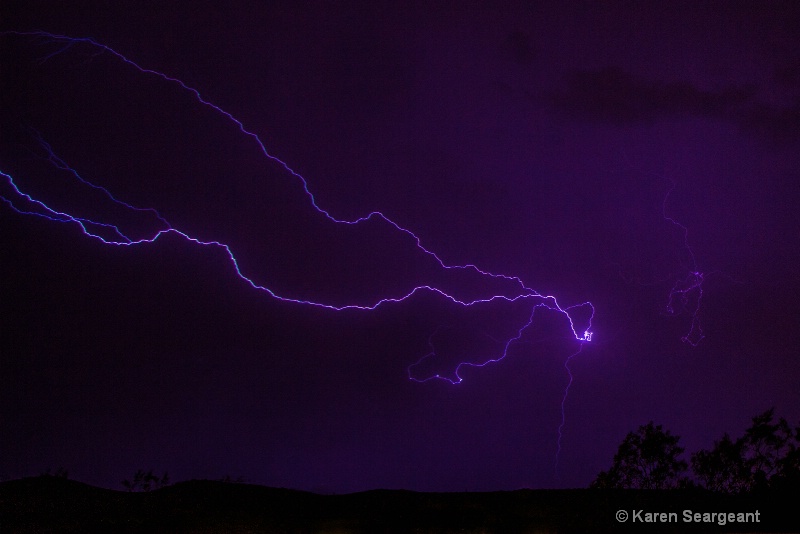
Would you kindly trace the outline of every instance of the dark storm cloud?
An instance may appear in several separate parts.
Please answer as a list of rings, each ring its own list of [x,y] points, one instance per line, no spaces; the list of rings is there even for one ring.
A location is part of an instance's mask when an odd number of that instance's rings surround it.
[[[765,136],[778,143],[783,143],[800,139],[800,106],[796,106],[780,108],[763,105],[754,105],[743,113],[739,119],[740,125],[747,130]]]
[[[789,89],[800,90],[800,64],[795,65],[786,65],[775,68],[774,77],[775,82],[782,86],[789,88]]]
[[[521,65],[526,66],[530,65],[537,58],[537,51],[532,42],[532,38],[528,33],[521,31],[516,31],[509,33],[502,45],[502,50],[505,56],[510,59]]]
[[[717,91],[702,90],[687,82],[672,83],[646,79],[613,66],[597,70],[571,72],[564,77],[561,89],[550,95],[551,103],[559,110],[573,117],[616,124],[651,123],[660,119],[672,117],[697,117],[723,120],[733,122],[745,130],[757,133],[773,139],[785,141],[800,137],[800,109],[796,106],[778,107],[756,102],[756,87],[732,87]],[[787,73],[782,72],[784,80]]]
[[[552,95],[552,100],[556,107],[568,113],[596,120],[619,123],[651,122],[660,118],[671,116],[723,117],[732,115],[741,106],[751,99],[754,92],[752,88],[738,89],[727,89],[720,92],[702,91],[687,83],[667,83],[650,81],[614,67],[608,67],[598,70],[572,72],[565,77],[563,90]]]

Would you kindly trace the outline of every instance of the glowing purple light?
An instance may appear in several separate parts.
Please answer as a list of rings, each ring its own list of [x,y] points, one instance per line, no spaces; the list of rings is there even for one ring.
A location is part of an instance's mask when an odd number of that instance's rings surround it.
[[[459,371],[464,367],[482,367],[504,359],[513,343],[520,340],[528,327],[532,324],[536,310],[542,308],[561,314],[566,318],[574,338],[582,343],[592,340],[591,324],[594,314],[594,307],[588,302],[572,306],[562,307],[554,296],[541,294],[526,285],[519,277],[489,272],[473,264],[447,265],[437,254],[423,246],[421,239],[412,231],[401,226],[379,211],[351,220],[337,218],[318,204],[306,179],[277,157],[269,153],[261,139],[230,113],[203,98],[200,92],[178,79],[157,71],[144,68],[120,53],[90,38],[74,38],[42,32],[0,32],[0,36],[10,36],[34,38],[57,44],[59,48],[42,59],[42,63],[78,45],[90,46],[94,56],[107,53],[144,74],[157,77],[168,83],[175,84],[192,95],[194,99],[236,125],[240,132],[257,144],[262,154],[270,160],[279,164],[293,178],[299,180],[311,206],[320,214],[335,224],[355,225],[374,219],[382,219],[397,231],[410,236],[420,251],[435,260],[442,270],[468,270],[487,278],[513,282],[517,289],[513,294],[487,294],[480,298],[463,298],[430,284],[422,283],[402,294],[377,298],[368,304],[349,304],[341,305],[281,295],[266,285],[257,283],[252,276],[242,272],[233,251],[228,244],[214,240],[201,240],[171,225],[156,209],[137,207],[118,198],[107,189],[88,181],[56,154],[53,148],[36,131],[32,134],[46,154],[45,159],[57,169],[70,176],[81,186],[101,192],[116,208],[153,218],[154,229],[144,236],[136,236],[128,230],[108,220],[98,220],[60,210],[22,190],[10,173],[0,172],[8,185],[6,194],[0,196],[4,203],[17,213],[45,218],[52,221],[76,225],[83,234],[106,245],[131,246],[151,244],[167,234],[173,234],[196,245],[221,249],[227,255],[238,277],[255,289],[281,301],[323,308],[336,311],[351,309],[374,310],[383,304],[402,302],[421,292],[435,293],[456,305],[465,307],[492,302],[530,302],[532,306],[527,321],[518,328],[515,335],[501,342],[502,348],[498,353],[459,363],[453,373],[454,379],[438,375],[418,377],[413,372],[423,361],[437,354],[431,341],[431,351],[407,369],[410,380],[425,382],[436,379],[456,384],[462,381]],[[588,306],[590,311],[583,330],[576,325],[570,310]]]

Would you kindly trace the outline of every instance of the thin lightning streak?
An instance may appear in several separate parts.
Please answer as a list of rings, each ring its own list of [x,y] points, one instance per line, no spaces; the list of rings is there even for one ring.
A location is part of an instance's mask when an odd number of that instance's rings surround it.
[[[147,212],[154,214],[163,225],[168,228],[171,226],[161,215],[158,211],[152,208],[139,208],[118,199],[107,189],[101,186],[95,184],[85,179],[81,176],[62,159],[55,154],[50,144],[46,142],[38,131],[32,130],[33,135],[35,136],[40,145],[47,152],[47,160],[58,169],[67,172],[82,183],[94,189],[102,192],[112,202],[132,211]]]
[[[680,229],[683,236],[683,244],[691,260],[691,267],[688,273],[684,278],[676,280],[669,294],[667,307],[667,311],[671,316],[689,308],[692,317],[690,331],[680,339],[696,347],[704,337],[700,321],[700,310],[703,291],[704,273],[698,270],[696,258],[688,239],[688,228],[667,214],[667,203],[676,186],[675,182],[671,180],[671,186],[664,198],[662,205],[662,214],[664,219]]]
[[[176,84],[193,95],[198,102],[212,109],[236,125],[241,132],[255,141],[264,156],[284,168],[288,173],[301,182],[304,191],[313,207],[321,214],[336,223],[352,225],[368,221],[374,217],[380,218],[392,226],[397,230],[408,235],[414,239],[418,248],[426,254],[434,258],[443,269],[471,269],[482,275],[516,282],[522,289],[535,293],[535,291],[525,285],[519,277],[493,273],[479,269],[475,264],[455,265],[448,265],[436,254],[423,246],[419,237],[410,230],[403,227],[379,211],[373,211],[366,215],[352,220],[340,219],[333,216],[330,212],[319,206],[305,178],[293,169],[285,162],[270,153],[258,135],[247,129],[241,121],[228,112],[202,97],[199,91],[180,80],[160,72],[142,67],[131,59],[109,47],[90,38],[76,38],[39,31],[34,32],[0,31],[0,35],[7,35],[30,36],[44,38],[55,41],[65,41],[72,44],[77,43],[86,43],[97,48],[102,52],[107,52],[143,73],[158,77],[168,82]],[[49,55],[46,60],[64,51],[65,47]]]
[[[19,197],[41,209],[41,212],[25,210],[16,206],[13,202],[5,197],[1,196],[0,197],[10,208],[20,214],[36,216],[56,222],[74,222],[81,228],[84,234],[90,237],[98,239],[107,244],[116,244],[123,245],[132,244],[132,240],[120,231],[118,227],[109,223],[100,223],[84,218],[76,217],[64,212],[60,212],[51,208],[44,203],[31,197],[30,195],[22,192],[14,182],[12,177],[1,170],[0,174],[8,180],[9,184]],[[119,236],[122,241],[107,241],[98,234],[92,232],[88,227],[97,227],[110,229]]]
[[[492,363],[497,363],[505,359],[512,344],[519,341],[522,337],[524,333],[533,322],[535,313],[538,308],[543,307],[551,310],[559,308],[552,297],[546,297],[545,299],[553,299],[554,306],[549,306],[544,302],[534,305],[528,320],[517,332],[517,334],[506,341],[502,351],[498,356],[492,357],[481,363],[466,362],[462,362],[458,364],[454,372],[455,379],[438,374],[422,379],[416,378],[413,373],[413,369],[421,364],[426,360],[436,355],[436,350],[432,340],[434,335],[438,332],[435,331],[429,339],[430,352],[425,355],[407,368],[407,373],[410,380],[422,383],[432,380],[442,380],[454,384],[462,383],[463,379],[459,374],[462,367],[467,367],[480,368]],[[575,331],[573,320],[567,312],[568,310],[584,306],[592,306],[587,302],[577,305],[568,307],[564,309],[564,313],[569,318],[573,334]],[[578,339],[582,341],[590,341],[592,336],[591,332],[587,330]]]
[[[581,343],[577,351],[569,356],[564,363],[564,368],[566,369],[568,377],[568,382],[565,388],[561,403],[561,422],[558,428],[557,449],[554,468],[557,478],[558,476],[558,468],[561,450],[561,444],[563,436],[563,432],[566,422],[566,413],[565,406],[569,391],[573,382],[573,375],[569,366],[569,362],[581,352],[583,348],[583,343]]]
[[[670,186],[663,198],[661,212],[663,219],[680,230],[684,248],[690,260],[686,275],[674,281],[667,298],[666,313],[670,315],[678,315],[685,311],[691,315],[691,324],[688,332],[680,340],[696,348],[705,337],[700,320],[701,305],[704,294],[703,284],[713,275],[722,274],[731,281],[738,284],[744,283],[720,271],[703,272],[699,269],[695,253],[689,241],[689,231],[687,227],[676,219],[668,214],[668,202],[677,185],[675,181],[656,173],[649,173],[658,178],[669,182]],[[659,284],[673,278],[672,275],[655,282]],[[620,275],[626,282],[631,281],[620,269]],[[635,165],[628,163],[632,168],[636,169]],[[642,285],[652,285],[638,282]],[[627,156],[623,153],[626,160]]]
[[[142,67],[122,54],[90,38],[74,38],[42,32],[24,32],[8,31],[0,34],[36,38],[58,43],[62,45],[58,50],[46,56],[42,63],[78,44],[86,44],[97,50],[93,56],[108,53],[144,74],[153,75],[188,92],[201,104],[210,108],[237,126],[240,131],[255,142],[265,157],[278,164],[301,183],[304,191],[314,209],[334,223],[354,225],[378,218],[412,238],[420,251],[434,259],[443,270],[456,269],[471,270],[487,277],[512,281],[520,288],[518,294],[511,296],[500,294],[466,301],[431,285],[420,284],[401,296],[381,298],[368,305],[339,305],[282,296],[265,285],[261,285],[242,272],[231,248],[223,242],[196,238],[174,227],[154,208],[139,208],[120,200],[108,190],[85,179],[54,152],[51,146],[35,131],[35,136],[47,155],[47,159],[56,169],[68,173],[83,185],[102,192],[111,202],[124,209],[154,215],[162,225],[151,237],[135,238],[109,222],[95,221],[57,210],[23,191],[10,174],[0,171],[8,183],[15,200],[0,196],[6,205],[18,213],[41,217],[57,222],[76,224],[86,236],[108,245],[131,246],[153,243],[164,235],[172,234],[197,245],[222,249],[228,257],[238,276],[253,288],[281,301],[318,307],[338,311],[351,309],[373,310],[384,304],[402,302],[421,292],[432,292],[460,306],[469,306],[497,301],[513,302],[525,300],[535,300],[529,319],[518,331],[516,336],[506,341],[502,354],[483,363],[461,362],[456,369],[457,380],[448,380],[453,384],[462,382],[457,370],[464,366],[479,367],[504,359],[511,344],[519,340],[533,320],[536,309],[543,307],[560,313],[568,319],[573,336],[581,342],[590,341],[592,336],[591,325],[595,308],[588,302],[564,308],[559,304],[555,296],[541,294],[525,285],[519,277],[493,273],[480,269],[475,264],[448,265],[436,254],[422,245],[421,238],[378,211],[372,211],[368,215],[351,220],[339,219],[318,205],[306,179],[294,170],[286,163],[270,153],[258,135],[248,130],[241,121],[228,112],[202,97],[199,91],[180,80],[160,72]],[[587,305],[591,311],[586,330],[579,334],[569,310]],[[423,380],[413,378],[411,368],[435,353],[431,352],[409,368],[409,378],[421,382],[441,377],[437,375]],[[109,230],[115,237],[102,236],[100,230]],[[16,204],[31,206],[27,210]]]

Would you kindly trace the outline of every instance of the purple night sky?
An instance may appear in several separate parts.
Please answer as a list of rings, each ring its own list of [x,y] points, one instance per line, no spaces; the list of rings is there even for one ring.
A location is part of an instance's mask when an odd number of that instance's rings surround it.
[[[74,479],[116,489],[138,469],[170,472],[171,479],[242,477],[248,482],[324,492],[347,492],[378,488],[447,491],[585,487],[611,460],[625,434],[652,419],[677,435],[690,454],[725,434],[740,435],[755,415],[774,405],[777,415],[800,422],[800,28],[797,2],[571,2],[483,4],[412,2],[227,2],[76,2],[9,0],[0,9],[0,265],[0,481],[64,467]],[[340,311],[277,299],[243,281],[225,249],[183,238],[228,245],[243,275],[286,299],[362,307],[415,293],[405,300]],[[106,240],[149,240],[170,227],[153,242],[120,247],[86,236],[70,216],[111,225],[83,224]],[[123,61],[112,50],[140,66],[176,78],[232,117],[201,103],[191,91]],[[486,276],[473,269],[443,269],[412,237],[448,265],[468,265],[523,281]],[[560,457],[556,457],[570,356]],[[233,120],[262,140],[273,161]],[[335,223],[380,213],[359,224]]]

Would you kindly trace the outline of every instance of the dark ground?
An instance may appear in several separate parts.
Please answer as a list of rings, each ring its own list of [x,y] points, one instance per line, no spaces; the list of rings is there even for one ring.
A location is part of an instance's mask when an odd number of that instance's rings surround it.
[[[626,490],[526,490],[479,493],[427,493],[391,490],[381,490],[342,495],[327,495],[244,484],[209,481],[187,481],[150,492],[125,492],[103,489],[54,476],[42,476],[0,483],[0,532],[114,532],[118,533],[149,532],[452,532],[613,532],[798,532],[800,524],[790,504],[790,492],[732,497],[711,494],[700,490],[648,491]],[[688,524],[683,521],[683,509],[698,512],[760,512],[760,522],[747,524]],[[678,523],[653,524],[617,522],[615,514],[619,511],[677,512]]]

